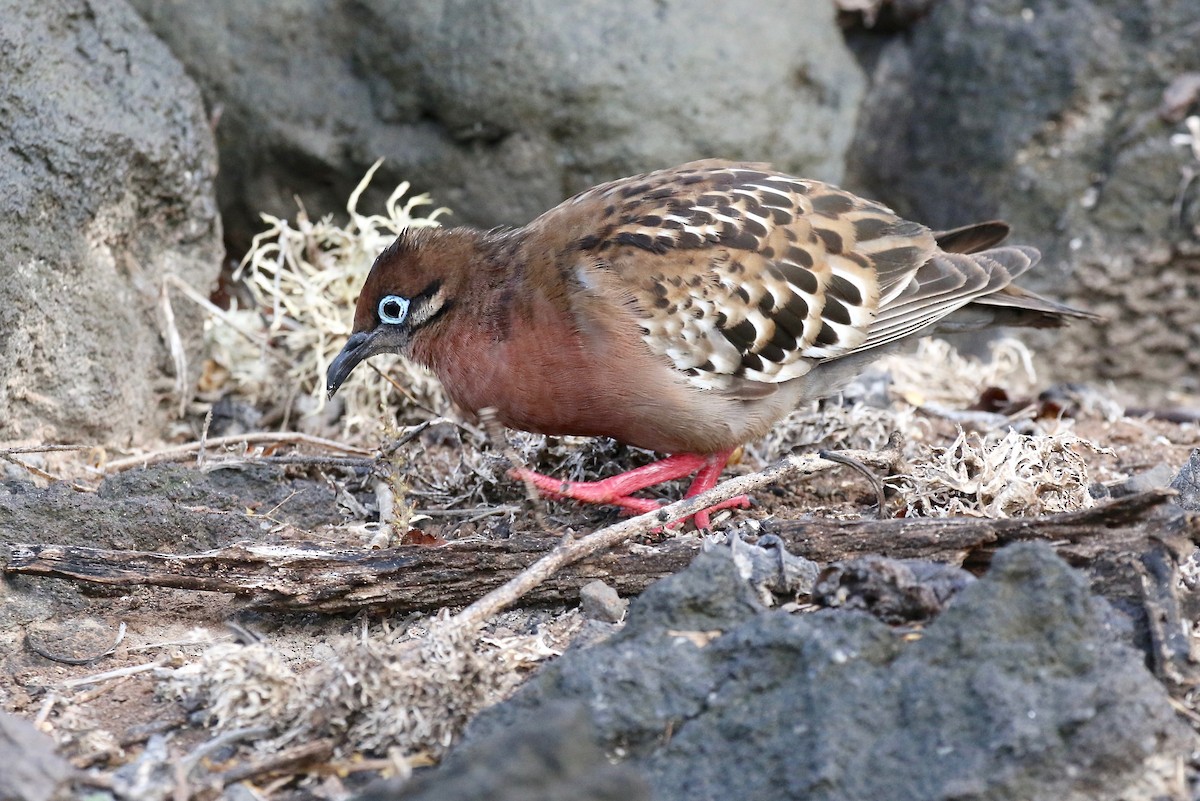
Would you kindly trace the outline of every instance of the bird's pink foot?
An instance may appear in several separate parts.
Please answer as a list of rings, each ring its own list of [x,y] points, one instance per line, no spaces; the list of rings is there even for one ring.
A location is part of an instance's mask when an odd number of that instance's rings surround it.
[[[688,498],[698,495],[714,487],[732,452],[732,450],[707,456],[684,496]],[[751,502],[748,496],[742,495],[724,501],[695,513],[692,518],[697,529],[706,530],[711,528],[711,515],[715,512],[729,508],[750,508]]]
[[[740,495],[711,506],[692,515],[695,527],[699,530],[711,529],[711,515],[721,510],[738,508],[743,509],[751,508],[752,503],[748,495]]]
[[[529,482],[545,497],[560,499],[571,499],[579,502],[617,506],[638,515],[657,510],[661,506],[657,501],[632,495],[643,489],[690,475],[696,475],[685,497],[692,497],[714,486],[732,451],[725,451],[710,455],[680,454],[599,481],[581,482],[567,482],[523,468],[515,468],[509,472],[513,478]],[[697,512],[692,516],[697,527],[706,529],[711,526],[711,513],[728,508],[749,508],[750,502],[748,496],[738,496]],[[687,519],[671,524],[677,525]]]

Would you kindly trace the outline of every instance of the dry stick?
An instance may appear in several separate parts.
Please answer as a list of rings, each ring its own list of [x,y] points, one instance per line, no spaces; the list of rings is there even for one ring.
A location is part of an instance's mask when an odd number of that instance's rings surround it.
[[[320,739],[298,745],[256,760],[238,765],[215,775],[215,781],[222,788],[240,782],[258,778],[264,775],[285,771],[295,772],[306,764],[316,762],[327,762],[334,752],[336,742],[332,739]]]
[[[154,661],[116,669],[79,678],[67,680],[61,683],[63,688],[70,689],[91,684],[95,684],[116,679],[122,679],[126,677],[163,668],[167,664],[165,660],[159,659]]]
[[[0,449],[0,454],[19,454],[49,452],[86,450],[95,447],[90,445],[38,445],[36,446],[23,446]]]
[[[854,470],[866,478],[871,484],[876,494],[877,502],[877,519],[883,520],[887,518],[885,487],[883,480],[877,475],[871,472],[866,466],[835,451],[820,449],[817,454],[823,458],[841,464]]]
[[[246,330],[240,326],[228,312],[217,306],[183,280],[173,273],[165,275],[165,281],[174,284],[187,298],[203,308],[211,314],[220,319],[234,331],[253,343],[259,345],[266,354],[285,365],[289,365],[287,357],[269,347],[269,339],[262,335]]]
[[[328,439],[297,432],[257,432],[248,434],[215,438],[202,442],[196,442],[134,457],[129,457],[108,463],[104,469],[104,473],[116,473],[129,469],[163,462],[178,461],[188,458],[202,448],[218,448],[240,444],[270,443],[277,444],[305,444],[359,456],[369,457],[371,452]]]
[[[768,485],[823,471],[839,465],[814,454],[788,456],[762,472],[733,478],[705,492],[597,531],[582,538],[566,541],[506,583],[471,604],[449,620],[448,624],[472,631],[481,627],[488,619],[513,604],[564,567],[588,556],[615,546],[634,536],[643,534],[739,495],[748,494]],[[898,438],[893,437],[884,451],[840,451],[842,455],[864,464],[890,470],[901,459]]]
[[[366,365],[407,399],[416,408],[429,414],[436,416],[440,416],[436,411],[423,404],[402,385],[373,363],[368,361]]]
[[[189,397],[186,391],[188,370],[186,350],[178,330],[167,284],[165,278],[161,286],[160,298],[165,330],[164,332],[175,367],[175,387],[178,398],[178,418],[182,419],[185,415]]]
[[[90,449],[94,446],[84,445],[40,445],[38,446],[22,446],[0,449],[0,458],[13,464],[41,478],[56,482],[63,480],[54,475],[14,457],[18,454],[26,454],[46,452],[75,451]],[[70,482],[70,486],[76,491],[85,492],[95,492],[92,488],[81,485],[75,482]]]
[[[188,780],[191,773],[204,758],[228,746],[243,740],[259,740],[270,734],[269,727],[247,727],[226,732],[203,743],[175,763],[175,797],[177,801],[186,801],[191,795]]]
[[[127,628],[125,622],[121,622],[115,640],[112,645],[108,647],[104,651],[88,657],[68,657],[51,653],[48,649],[32,640],[27,630],[24,639],[27,648],[34,653],[46,659],[63,664],[80,666],[85,665],[90,665],[112,654],[125,638]]]
[[[197,445],[199,445],[196,456],[196,463],[197,467],[203,467],[205,458],[205,449],[211,424],[213,417],[213,409],[210,407],[206,413],[200,438]]]
[[[369,456],[346,456],[342,457],[301,454],[288,454],[279,456],[231,457],[228,460],[239,461],[251,460],[257,463],[285,465],[304,465],[318,467],[346,467],[361,468],[374,466],[377,462],[376,458]],[[220,463],[227,460],[210,460],[209,463]]]
[[[48,481],[59,482],[64,480],[57,476],[35,466],[27,463],[4,451],[0,451],[0,460],[6,461],[35,475]],[[93,488],[86,487],[75,482],[69,482],[69,485],[75,490],[79,492],[96,492]]]

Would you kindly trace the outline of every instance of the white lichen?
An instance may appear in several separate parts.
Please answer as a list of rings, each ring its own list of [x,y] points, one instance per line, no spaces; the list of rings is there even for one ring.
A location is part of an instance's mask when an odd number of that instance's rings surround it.
[[[961,432],[951,446],[930,448],[924,457],[913,461],[907,474],[891,477],[888,482],[898,493],[910,516],[941,517],[961,515],[999,518],[1032,516],[1074,511],[1092,506],[1095,502],[1088,490],[1090,483],[1088,465],[1081,451],[1112,455],[1113,451],[1070,433],[1030,436],[1010,430],[1006,433],[980,434]]]
[[[256,236],[234,276],[254,300],[254,307],[213,314],[207,323],[208,360],[201,382],[201,391],[233,391],[258,406],[281,404],[298,415],[297,426],[309,430],[325,426],[325,372],[351,332],[357,296],[377,255],[406,228],[437,226],[446,208],[434,208],[424,217],[415,214],[433,203],[427,194],[407,197],[411,185],[402,182],[388,197],[382,214],[361,214],[357,204],[380,163],[375,163],[355,189],[346,205],[349,219],[345,225],[336,224],[330,214],[313,222],[301,206],[294,222],[263,213],[266,228]],[[386,409],[423,407],[440,411],[448,407],[439,384],[428,372],[397,357],[371,360],[382,372],[394,375],[395,385],[364,365],[339,390],[341,435],[365,440],[379,436]]]
[[[905,353],[887,356],[876,363],[877,368],[888,371],[891,378],[891,395],[913,406],[932,404],[954,408],[964,408],[976,404],[984,390],[994,387],[1004,388],[1011,396],[1029,393],[1036,387],[1037,379],[1029,349],[1019,340],[1005,337],[990,344],[990,359],[984,360],[962,354],[944,339],[924,338],[919,341],[915,353]]]
[[[462,630],[444,615],[424,627],[374,636],[346,637],[334,644],[335,657],[300,672],[289,666],[283,656],[264,643],[246,645],[220,644],[209,647],[193,662],[175,670],[167,680],[171,691],[202,711],[208,723],[219,731],[251,727],[266,727],[273,735],[260,741],[260,748],[271,752],[295,741],[306,742],[318,737],[333,737],[342,753],[384,753],[395,748],[406,754],[423,753],[438,756],[446,750],[467,722],[481,710],[507,697],[538,663],[561,652],[540,634],[489,637]],[[569,621],[560,636],[568,636],[578,625]]]

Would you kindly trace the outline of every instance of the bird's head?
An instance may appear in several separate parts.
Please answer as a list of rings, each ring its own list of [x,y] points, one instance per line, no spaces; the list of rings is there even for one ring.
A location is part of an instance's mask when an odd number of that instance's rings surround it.
[[[384,352],[410,354],[413,342],[439,323],[454,305],[453,269],[447,270],[447,259],[454,261],[459,258],[453,232],[442,229],[419,229],[402,232],[393,243],[378,256],[365,282],[357,302],[352,333],[341,351],[329,366],[327,374],[327,392],[332,396],[360,362],[371,356]]]

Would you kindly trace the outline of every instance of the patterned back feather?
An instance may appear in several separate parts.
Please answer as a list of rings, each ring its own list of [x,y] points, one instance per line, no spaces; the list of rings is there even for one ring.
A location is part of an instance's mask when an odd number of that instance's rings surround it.
[[[583,192],[545,215],[546,220],[586,213],[593,225],[572,247],[580,253],[579,280],[589,286],[616,285],[630,294],[647,345],[700,387],[733,391],[751,382],[773,385],[806,375],[818,364],[891,342],[927,327],[976,298],[1000,290],[1039,259],[1036,249],[1008,246],[977,253],[947,252],[938,246],[938,235],[954,250],[995,244],[1008,230],[1001,222],[936,235],[923,225],[901,219],[889,209],[822,182],[789,176],[760,165],[708,160],[612,182]]]

